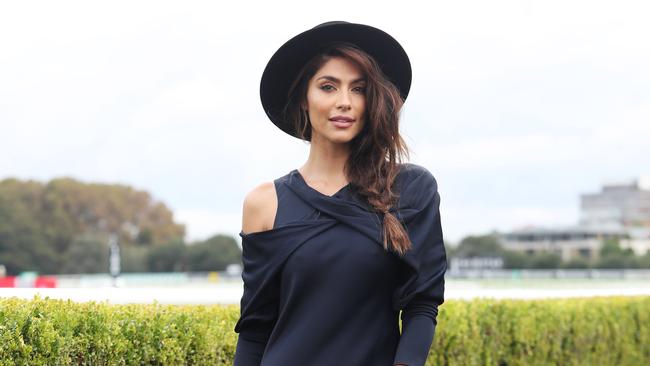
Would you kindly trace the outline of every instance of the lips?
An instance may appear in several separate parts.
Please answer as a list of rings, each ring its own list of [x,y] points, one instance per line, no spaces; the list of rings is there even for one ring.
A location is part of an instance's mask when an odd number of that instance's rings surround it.
[[[333,122],[350,122],[350,123],[355,121],[355,119],[351,117],[345,116],[335,116],[329,119],[329,120]]]
[[[339,115],[329,118],[329,119],[333,124],[335,127],[343,129],[346,128],[350,127],[355,121],[355,119],[351,117],[340,115]]]
[[[333,125],[338,128],[347,128],[353,125],[353,122],[348,122],[340,121],[336,120],[338,121],[332,121]]]

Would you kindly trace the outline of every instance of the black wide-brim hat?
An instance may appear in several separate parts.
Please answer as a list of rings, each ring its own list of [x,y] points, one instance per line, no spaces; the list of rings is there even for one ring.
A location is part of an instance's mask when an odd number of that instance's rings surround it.
[[[270,59],[262,75],[260,86],[260,96],[263,107],[267,115],[275,125],[291,136],[299,137],[291,124],[283,118],[283,111],[288,101],[288,93],[293,81],[306,63],[333,42],[348,42],[354,44],[375,59],[386,76],[398,89],[402,98],[406,101],[411,85],[412,71],[409,59],[404,49],[394,38],[384,31],[367,25],[338,21],[330,21],[316,26],[292,38],[282,45]]]

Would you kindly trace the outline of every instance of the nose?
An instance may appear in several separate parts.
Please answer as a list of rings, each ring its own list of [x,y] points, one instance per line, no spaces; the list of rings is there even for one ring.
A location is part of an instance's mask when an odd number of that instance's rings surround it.
[[[340,94],[339,92],[339,97],[337,101],[337,108],[340,109],[347,110],[351,108],[351,104],[349,92],[344,90]]]

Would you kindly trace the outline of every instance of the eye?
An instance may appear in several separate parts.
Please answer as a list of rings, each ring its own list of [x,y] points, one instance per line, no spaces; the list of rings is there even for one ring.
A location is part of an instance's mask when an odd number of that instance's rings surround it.
[[[365,92],[366,89],[365,86],[358,86],[360,87],[356,87],[352,89],[354,90],[361,93]]]
[[[333,86],[328,84],[325,84],[321,86],[320,89],[327,91],[333,90],[334,88]]]

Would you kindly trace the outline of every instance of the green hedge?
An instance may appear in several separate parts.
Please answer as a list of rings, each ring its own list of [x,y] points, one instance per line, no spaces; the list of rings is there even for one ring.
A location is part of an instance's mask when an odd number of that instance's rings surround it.
[[[237,336],[232,330],[239,314],[238,306],[114,305],[93,302],[81,303],[37,297],[32,300],[9,298],[0,299],[0,365],[232,365]],[[448,300],[440,309],[436,334],[427,365],[650,365],[650,296],[640,297],[602,297],[553,300],[476,300],[470,301]]]
[[[614,365],[650,365],[650,296],[604,297],[534,300],[494,300],[450,301],[441,306],[436,333],[427,365]]]
[[[0,300],[0,365],[199,365],[232,365],[237,334],[232,331],[238,315],[238,306],[179,306],[154,304],[150,305],[114,305],[92,302],[79,303],[36,297],[31,301],[13,298]]]

